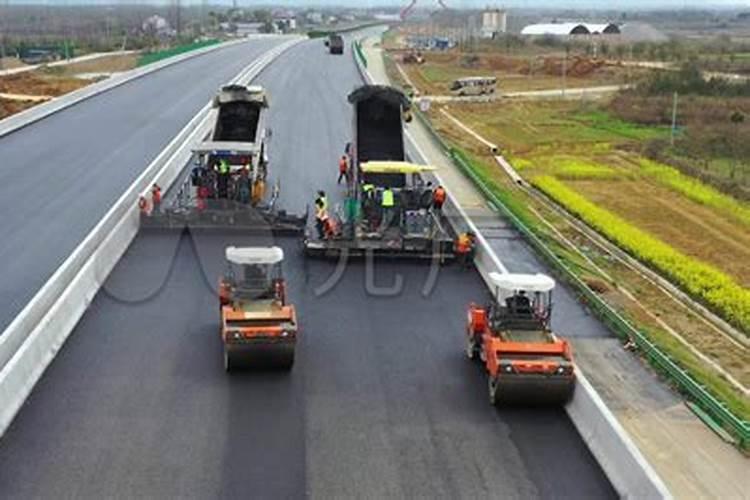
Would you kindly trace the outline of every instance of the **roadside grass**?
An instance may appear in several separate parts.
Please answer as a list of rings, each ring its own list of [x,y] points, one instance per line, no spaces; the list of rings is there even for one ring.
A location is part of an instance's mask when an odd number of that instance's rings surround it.
[[[206,40],[180,45],[167,49],[144,54],[139,57],[136,64],[139,67],[178,55],[182,54],[220,43],[221,41],[217,39]]]
[[[544,101],[506,101],[490,103],[468,103],[449,106],[450,111],[472,128],[513,154],[546,153],[552,151],[573,152],[577,149],[583,153],[602,152],[643,140],[668,137],[668,131],[665,127],[633,125],[618,119],[590,103],[548,100]]]
[[[575,114],[576,119],[582,122],[585,126],[606,131],[611,133],[617,137],[638,141],[645,141],[655,139],[664,139],[668,137],[670,130],[664,127],[647,126],[636,124],[619,119],[607,112],[599,109],[593,109],[587,111],[579,112]]]
[[[596,205],[552,176],[538,176],[532,179],[533,184],[552,198],[558,203],[637,258],[645,262],[673,280],[684,289],[746,333],[750,331],[750,291],[740,285],[729,276],[711,265],[692,258],[676,250],[671,246],[636,227],[617,215]]]
[[[452,104],[446,107],[451,114],[495,144],[527,180],[540,175],[550,175],[566,181],[577,181],[569,185],[580,193],[687,255],[713,264],[745,286],[750,285],[750,233],[747,229],[747,216],[750,206],[718,191],[671,168],[646,159],[639,152],[647,140],[668,136],[668,130],[660,126],[631,125],[601,109],[599,105],[554,101],[536,102],[471,103]],[[440,113],[432,113],[437,124],[444,120]]]
[[[563,246],[547,231],[545,227],[528,208],[531,204],[529,199],[519,191],[510,190],[504,176],[489,160],[462,147],[456,147],[466,164],[470,165],[472,170],[519,220],[547,244],[552,251],[583,281],[591,284],[606,283],[606,279],[590,266],[580,255]],[[750,401],[736,390],[733,386],[668,332],[660,328],[646,325],[642,318],[632,312],[630,308],[615,307],[622,314],[676,363],[687,371],[715,397],[725,404],[733,413],[746,420],[750,420]],[[596,292],[604,298],[609,293]]]

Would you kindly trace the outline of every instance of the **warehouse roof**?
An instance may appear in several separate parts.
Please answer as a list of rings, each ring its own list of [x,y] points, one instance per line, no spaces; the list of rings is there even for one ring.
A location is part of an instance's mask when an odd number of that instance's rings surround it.
[[[620,34],[620,29],[616,24],[610,23],[578,23],[572,22],[568,23],[534,24],[527,26],[521,31],[521,35],[543,35],[564,36],[582,34]]]

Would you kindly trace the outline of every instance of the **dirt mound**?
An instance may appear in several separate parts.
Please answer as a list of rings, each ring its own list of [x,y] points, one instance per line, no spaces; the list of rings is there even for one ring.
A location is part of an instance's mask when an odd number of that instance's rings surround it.
[[[31,102],[25,101],[18,101],[12,100],[0,99],[0,120],[6,117],[24,110],[36,104]]]
[[[565,69],[567,76],[583,78],[588,77],[600,69],[605,66],[605,61],[600,59],[594,59],[583,56],[574,56],[567,60]],[[563,72],[563,62],[561,58],[557,57],[545,57],[542,62],[541,71],[545,74],[552,76],[561,76]],[[528,65],[526,70],[528,73]]]
[[[78,89],[89,83],[80,79],[65,77],[60,77],[52,75],[48,75],[40,71],[27,72],[0,77],[0,93],[31,95],[57,96],[65,94]]]

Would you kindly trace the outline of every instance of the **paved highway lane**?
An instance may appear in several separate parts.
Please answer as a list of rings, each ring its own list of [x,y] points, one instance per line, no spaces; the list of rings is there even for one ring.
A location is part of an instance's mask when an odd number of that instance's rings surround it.
[[[364,265],[351,264],[339,283],[321,296],[315,292],[333,271],[333,263],[302,260],[297,241],[284,241],[290,297],[298,307],[303,335],[296,365],[291,373],[250,373],[228,376],[223,372],[216,297],[212,286],[222,267],[222,251],[227,244],[249,244],[236,236],[200,235],[194,237],[139,235],[0,443],[0,490],[8,497],[60,496],[64,497],[217,496],[393,496],[612,497],[612,490],[562,410],[496,410],[487,403],[485,379],[480,369],[465,359],[461,347],[465,304],[484,293],[478,275],[455,268],[442,269],[434,292],[423,297],[425,266],[378,262],[376,284],[387,287],[399,274],[403,278],[403,290],[392,297],[374,297],[366,291]]]
[[[424,296],[425,265],[377,262],[374,284],[386,288],[400,274],[404,287],[396,294],[380,297],[366,290],[366,266],[352,263],[329,292],[319,291],[333,271],[334,263],[302,260],[298,241],[282,240],[287,256],[285,266],[290,296],[297,306],[302,330],[297,362],[291,373],[246,373],[228,376],[223,372],[215,284],[226,245],[249,243],[235,235],[157,235],[145,233],[136,239],[0,443],[0,490],[10,497],[71,496],[312,497],[384,496],[413,497],[614,497],[613,490],[562,410],[519,409],[498,411],[488,404],[485,379],[479,367],[468,362],[462,352],[466,303],[485,298],[486,291],[478,275],[451,267],[441,269],[435,289]],[[335,159],[348,135],[349,114],[344,97],[357,80],[350,59],[325,55],[318,40],[291,49],[261,78],[271,91],[275,148],[295,144],[283,163],[271,157],[285,196],[300,203],[320,184],[335,193]],[[280,109],[288,102],[302,103],[300,88],[316,88],[325,95],[308,94],[314,104],[328,98],[323,117],[315,106]],[[322,75],[341,77],[324,84],[308,67],[319,68]],[[286,129],[293,126],[301,137],[291,138]]]
[[[0,333],[26,304],[138,175],[211,97],[222,83],[227,82],[262,53],[281,42],[282,38],[255,40],[208,53],[156,72],[90,99],[0,139],[0,275]]]

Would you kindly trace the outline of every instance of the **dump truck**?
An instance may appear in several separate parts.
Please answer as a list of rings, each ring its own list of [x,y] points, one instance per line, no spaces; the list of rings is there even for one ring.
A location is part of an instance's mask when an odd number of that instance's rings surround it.
[[[220,320],[220,331],[224,349],[224,369],[229,372],[237,368],[277,368],[292,369],[298,333],[298,326],[295,307],[287,302],[286,285],[282,272],[283,250],[278,247],[231,247],[225,249],[227,270],[219,280]]]
[[[551,331],[550,323],[552,308],[551,296],[555,283],[553,279],[543,274],[517,274],[493,272],[489,274],[489,280],[495,289],[491,303],[484,307],[474,304],[469,305],[466,332],[466,356],[472,360],[480,359],[487,373],[489,400],[492,405],[528,404],[545,404],[560,405],[566,403],[573,395],[575,384],[575,372],[570,344]]]
[[[353,140],[348,148],[349,168],[346,197],[342,209],[327,215],[327,219],[334,219],[333,230],[325,229],[321,235],[320,227],[307,227],[303,244],[307,255],[337,258],[344,253],[350,257],[373,255],[392,257],[437,259],[442,262],[454,258],[452,229],[441,212],[431,209],[432,193],[428,180],[433,167],[409,162],[405,151],[404,136],[404,122],[411,119],[410,101],[396,88],[380,85],[364,85],[347,96],[353,110]],[[394,199],[394,206],[388,209],[383,208],[382,199],[387,190]]]
[[[268,143],[271,134],[265,123],[269,101],[267,93],[261,86],[231,85],[223,86],[213,100],[208,118],[212,125],[210,132],[193,151],[194,164],[165,198],[161,206],[142,211],[142,226],[146,228],[212,228],[269,231],[284,234],[298,234],[304,227],[307,215],[292,215],[276,207],[280,188],[278,183],[268,189]]]
[[[327,43],[328,48],[330,54],[336,54],[340,55],[344,53],[344,40],[342,36],[338,34],[333,33],[328,36]]]

